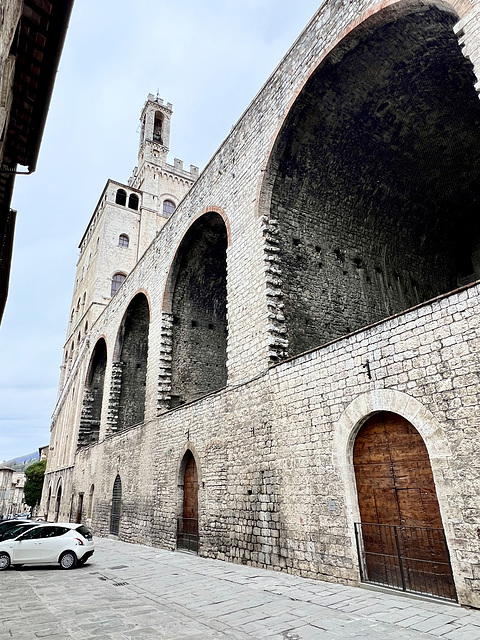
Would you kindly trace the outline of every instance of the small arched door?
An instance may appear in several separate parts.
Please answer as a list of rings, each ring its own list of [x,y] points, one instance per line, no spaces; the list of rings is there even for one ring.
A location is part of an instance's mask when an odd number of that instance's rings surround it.
[[[118,536],[119,534],[121,512],[122,492],[122,485],[121,480],[119,475],[117,475],[114,483],[112,495],[112,502],[110,524],[110,534]]]
[[[361,521],[358,531],[362,534],[365,557],[364,577],[369,581],[407,590],[455,599],[455,592],[443,527],[428,451],[420,434],[405,418],[390,412],[381,412],[368,419],[359,432],[356,438],[353,455]]]
[[[193,454],[189,450],[184,457],[183,497],[182,515],[179,519],[178,525],[177,548],[198,552],[198,475],[197,468]]]

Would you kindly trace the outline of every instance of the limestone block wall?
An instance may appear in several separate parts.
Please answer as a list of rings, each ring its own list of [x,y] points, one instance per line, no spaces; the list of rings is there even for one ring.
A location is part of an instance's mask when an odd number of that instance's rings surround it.
[[[356,3],[326,0],[239,122],[97,320],[67,378],[52,421],[53,455],[49,456],[47,478],[54,485],[62,475],[70,501],[95,487],[91,525],[98,534],[108,535],[113,483],[119,473],[123,488],[120,538],[173,549],[182,496],[181,459],[187,448],[194,453],[199,473],[200,554],[353,584],[360,580],[352,525],[359,517],[352,463],[353,440],[363,421],[376,411],[393,411],[408,419],[421,434],[429,452],[460,602],[480,607],[478,532],[480,528],[478,450],[478,365],[480,330],[477,312],[480,290],[473,284],[401,313],[413,300],[369,318],[378,323],[369,327],[344,325],[339,333],[327,334],[313,343],[301,343],[289,360],[288,318],[285,314],[285,298],[307,294],[287,291],[284,277],[293,266],[295,230],[285,233],[280,216],[270,215],[279,174],[284,180],[279,191],[288,190],[289,172],[271,171],[281,139],[283,155],[291,139],[284,126],[296,100],[328,55],[343,57],[336,44],[356,38],[355,28],[368,19],[371,26],[409,11],[449,10],[462,20],[465,49],[476,66],[478,2],[405,2],[360,0]],[[227,241],[226,256],[227,334],[226,387],[178,408],[169,409],[173,314],[169,306],[177,253],[189,229],[205,214],[216,212],[224,221]],[[139,294],[145,295],[149,308],[148,345],[145,385],[145,419],[142,424],[115,434],[121,365],[113,358],[122,322],[132,300]],[[99,338],[106,342],[105,388],[98,443],[77,449],[83,394],[89,364]],[[348,236],[348,219],[332,212],[324,241],[330,242],[337,223]],[[476,190],[474,178],[465,169],[464,180]],[[361,241],[351,227],[350,248]],[[308,201],[310,218],[318,203]],[[284,220],[299,213],[290,207]],[[317,164],[312,175],[322,174]],[[291,128],[301,120],[301,110]]]
[[[113,481],[120,474],[124,491],[120,536],[133,542],[175,548],[176,517],[181,514],[180,463],[186,449],[193,450],[199,471],[200,554],[211,557],[289,571],[300,575],[355,584],[359,579],[353,523],[360,520],[351,455],[355,434],[367,417],[377,411],[392,411],[408,419],[423,436],[430,458],[460,601],[479,607],[480,584],[478,578],[480,513],[478,503],[480,475],[477,463],[480,446],[478,423],[480,323],[476,310],[479,301],[480,287],[476,285],[414,309],[271,368],[259,378],[213,394],[106,440],[77,454],[72,492],[86,492],[93,482],[96,494],[92,525],[99,534],[108,535]],[[365,365],[368,360],[371,378]]]

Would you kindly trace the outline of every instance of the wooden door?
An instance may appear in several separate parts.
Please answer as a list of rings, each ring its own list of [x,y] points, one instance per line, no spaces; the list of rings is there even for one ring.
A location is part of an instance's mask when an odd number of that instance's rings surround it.
[[[112,495],[112,502],[110,524],[110,534],[115,535],[119,535],[120,521],[121,514],[122,494],[122,486],[121,479],[119,475],[117,475],[114,484]]]
[[[443,532],[443,526],[428,452],[420,434],[407,420],[393,413],[383,412],[375,415],[366,422],[358,433],[354,447],[354,464],[369,580],[400,588],[411,585],[411,590],[432,593],[437,587],[432,582],[446,582],[446,592],[454,591],[447,549]]]
[[[184,533],[196,534],[198,530],[198,478],[197,469],[194,457],[191,453],[187,460],[184,477],[183,515],[184,521]]]

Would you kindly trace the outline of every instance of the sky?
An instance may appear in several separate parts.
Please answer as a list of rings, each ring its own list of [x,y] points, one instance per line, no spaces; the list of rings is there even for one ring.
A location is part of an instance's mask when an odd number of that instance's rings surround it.
[[[80,240],[108,178],[127,182],[137,158],[140,113],[149,92],[173,104],[169,162],[174,157],[203,168],[321,4],[320,0],[183,0],[175,3],[169,0],[75,0],[35,174],[17,177],[12,205],[18,212],[9,296],[0,330],[0,462],[34,451],[49,442],[51,416],[55,405],[62,352],[67,326]]]

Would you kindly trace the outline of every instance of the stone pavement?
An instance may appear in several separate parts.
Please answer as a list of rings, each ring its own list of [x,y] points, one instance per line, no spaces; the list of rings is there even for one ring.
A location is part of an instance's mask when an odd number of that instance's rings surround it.
[[[88,565],[71,571],[64,571],[56,567],[25,567],[20,570],[10,569],[0,574],[0,639],[32,640],[38,638],[46,640],[144,640],[157,639],[180,640],[249,640],[256,639],[283,640],[364,638],[374,640],[410,640],[417,639],[480,640],[480,612],[445,603],[304,579],[286,574],[199,558],[190,554],[176,553],[96,537],[96,552]]]

